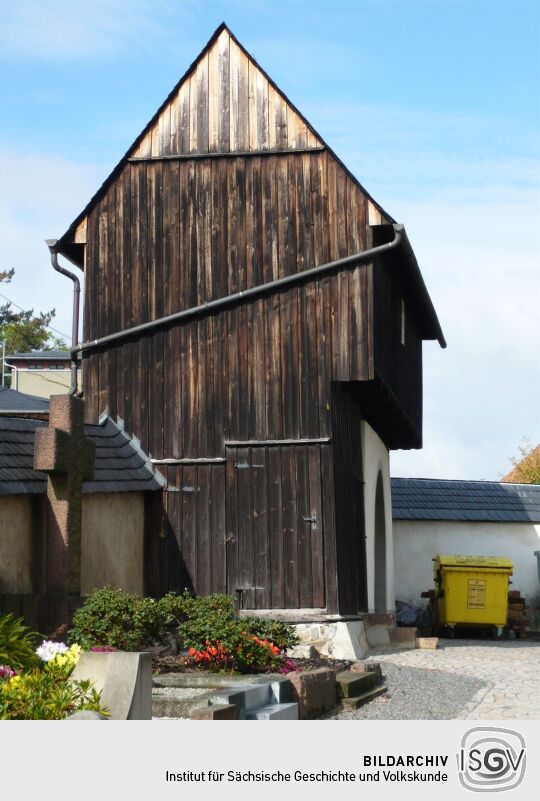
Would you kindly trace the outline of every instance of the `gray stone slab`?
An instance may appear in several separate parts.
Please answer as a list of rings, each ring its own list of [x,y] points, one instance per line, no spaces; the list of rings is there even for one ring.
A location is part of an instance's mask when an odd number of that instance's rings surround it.
[[[283,703],[281,704],[271,704],[251,709],[246,712],[246,720],[298,720],[298,705],[295,703]]]
[[[150,654],[137,652],[120,652],[102,653],[86,652],[81,655],[72,675],[72,680],[90,680],[95,688],[101,692],[101,703],[108,711],[111,720],[148,720],[152,718],[152,660]]]

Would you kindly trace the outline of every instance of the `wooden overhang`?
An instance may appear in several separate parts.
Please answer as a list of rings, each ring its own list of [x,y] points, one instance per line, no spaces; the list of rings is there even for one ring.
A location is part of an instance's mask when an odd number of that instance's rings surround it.
[[[414,252],[404,227],[401,231],[402,235],[399,246],[391,253],[385,254],[384,258],[389,260],[395,268],[395,278],[401,285],[404,297],[416,312],[416,318],[420,327],[421,339],[426,340],[437,340],[442,348],[446,348],[447,344],[434,307],[426,286]],[[385,224],[371,226],[373,234],[373,245],[378,246],[391,241],[394,236],[394,226]]]

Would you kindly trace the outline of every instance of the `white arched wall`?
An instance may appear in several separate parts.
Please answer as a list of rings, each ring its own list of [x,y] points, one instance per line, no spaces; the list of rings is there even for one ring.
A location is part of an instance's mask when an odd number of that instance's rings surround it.
[[[377,480],[380,472],[382,479],[384,498],[386,557],[386,612],[394,612],[395,605],[394,590],[394,561],[392,527],[391,492],[389,460],[389,451],[374,430],[366,422],[362,420],[362,438],[364,485],[364,500],[366,547],[366,565],[368,592],[368,612],[375,612],[375,525]]]

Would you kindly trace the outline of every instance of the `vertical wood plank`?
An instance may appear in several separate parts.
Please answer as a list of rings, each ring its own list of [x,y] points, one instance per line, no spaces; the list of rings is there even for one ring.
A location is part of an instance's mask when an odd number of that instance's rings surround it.
[[[269,148],[269,125],[268,92],[268,81],[254,64],[250,62],[248,69],[249,95],[249,149],[253,151],[256,150],[263,150]]]
[[[308,446],[295,446],[297,510],[296,523],[297,533],[297,559],[298,581],[299,603],[301,608],[309,608],[313,606],[313,586],[311,543],[312,538],[311,529],[313,524],[304,519],[311,518],[313,511],[310,506],[309,483]]]
[[[364,380],[368,378],[368,370],[367,333],[366,326],[367,322],[366,295],[367,290],[366,281],[366,274],[367,268],[365,264],[360,264],[349,275],[349,306],[350,324],[349,328],[350,370],[350,380]],[[351,179],[347,177],[347,194],[348,236],[351,252],[358,252],[366,248],[365,227],[365,198]]]
[[[240,436],[239,407],[239,358],[238,335],[238,308],[232,308],[227,315],[227,354],[228,374],[227,397],[227,411],[228,429],[224,435],[231,440],[238,440]]]
[[[226,535],[225,492],[225,468],[222,464],[211,467],[211,497],[210,516],[212,557],[211,592],[222,593],[227,593],[226,572],[226,545],[225,541]]]
[[[317,521],[311,525],[310,550],[312,564],[313,606],[317,608],[324,608],[326,603],[325,596],[324,577],[323,510],[321,488],[321,468],[320,445],[311,445],[308,449],[309,495],[309,501],[311,513],[316,513]]]
[[[288,143],[287,110],[287,105],[283,97],[271,86],[269,86],[268,93],[269,123],[268,121],[269,137],[269,145],[270,149],[288,149]]]
[[[158,122],[158,155],[170,155],[171,151],[171,104],[169,103],[160,114]]]
[[[197,553],[197,538],[198,532],[197,527],[199,486],[198,481],[198,466],[184,466],[182,472],[182,483],[180,489],[182,501],[182,526],[181,551],[190,583],[194,591],[198,594]]]
[[[283,446],[282,451],[282,494],[283,544],[284,574],[283,576],[285,608],[298,608],[299,602],[298,577],[298,541],[297,518],[296,464],[294,448],[290,446]]]
[[[249,118],[248,59],[231,39],[230,47],[230,150],[236,152],[246,152],[249,148]]]
[[[255,586],[254,544],[253,539],[253,508],[252,487],[251,448],[238,448],[236,462],[237,486],[238,526],[238,587],[247,589],[244,593],[244,602],[247,608],[251,607],[252,593],[248,591]]]
[[[214,409],[210,407],[211,399],[208,392],[208,384],[212,382],[212,376],[208,368],[211,368],[210,355],[211,344],[209,340],[210,320],[206,317],[195,323],[198,334],[198,353],[194,367],[197,373],[197,425],[198,431],[197,452],[199,456],[204,457],[212,456],[214,437]]]
[[[230,91],[229,68],[229,54],[230,38],[227,31],[223,31],[209,53],[209,152],[228,152],[230,147]]]
[[[281,447],[268,448],[268,526],[270,546],[271,597],[268,603],[273,608],[285,608],[285,603],[284,591],[285,587],[284,572],[284,525],[282,515],[283,511],[282,488]]]
[[[227,448],[226,457],[226,494],[225,505],[226,527],[226,571],[227,593],[236,598],[236,590],[239,585],[238,576],[238,509],[237,486],[237,471],[234,465],[237,460],[237,448]]]
[[[336,537],[333,470],[332,459],[332,447],[329,443],[320,445],[321,463],[322,513],[324,540],[324,559],[325,571],[326,605],[328,613],[335,613],[339,611],[338,590],[337,557],[336,550]]]
[[[291,107],[287,105],[287,121],[288,143],[288,148],[294,150],[294,149],[305,148],[307,145],[307,129],[305,124]]]
[[[206,53],[199,62],[195,71],[190,78],[190,152],[195,153],[204,153],[208,152],[209,141],[208,120],[208,53]]]
[[[182,154],[186,154],[190,152],[190,113],[191,101],[190,97],[191,89],[191,81],[187,80],[180,88],[178,94],[178,152]]]
[[[178,91],[172,99],[170,105],[170,132],[169,153],[174,155],[179,153],[179,94]]]
[[[267,503],[268,499],[267,489],[268,481],[268,449],[264,447],[252,448],[252,464],[253,522],[254,562],[254,583],[257,588],[255,592],[255,608],[264,609],[270,607],[271,597],[270,552],[269,544],[268,513]]]
[[[207,465],[199,465],[197,471],[197,545],[196,549],[197,569],[197,592],[202,595],[209,595],[212,591],[212,576],[214,561],[214,555],[212,547],[212,534],[211,530],[212,510],[211,477],[212,466]]]

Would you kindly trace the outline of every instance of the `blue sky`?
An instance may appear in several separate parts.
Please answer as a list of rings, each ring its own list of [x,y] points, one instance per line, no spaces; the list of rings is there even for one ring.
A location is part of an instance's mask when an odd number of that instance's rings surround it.
[[[50,270],[43,239],[61,234],[104,179],[223,19],[381,204],[407,228],[449,342],[447,352],[428,342],[425,347],[425,446],[422,452],[396,452],[392,457],[393,474],[498,479],[525,435],[539,442],[540,352],[540,197],[539,160],[540,106],[540,1],[530,0],[512,4],[498,0],[364,0],[353,2],[275,1],[106,0],[21,0],[16,4],[0,0],[1,123],[0,128],[0,268],[16,268],[15,281],[0,290],[21,305],[57,309],[56,328],[70,332],[70,284]]]

